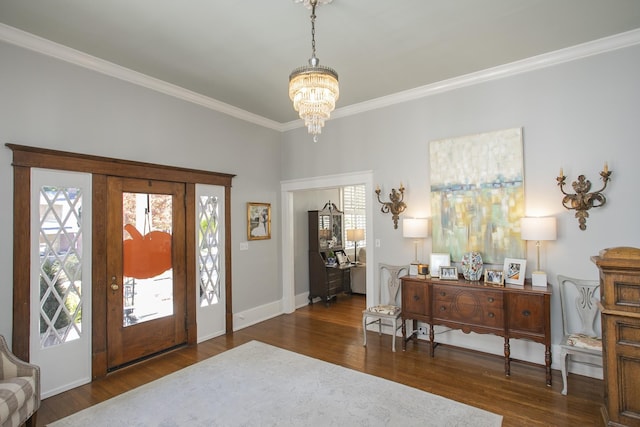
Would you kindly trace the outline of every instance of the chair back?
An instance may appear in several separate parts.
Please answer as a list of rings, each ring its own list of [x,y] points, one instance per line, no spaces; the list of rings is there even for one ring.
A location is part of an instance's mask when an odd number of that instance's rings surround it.
[[[399,293],[401,282],[400,278],[409,272],[408,266],[398,266],[381,263],[379,263],[380,293],[385,285],[388,292],[388,300],[387,304],[396,306],[398,305],[397,298]],[[382,304],[382,298],[381,294],[379,300]]]
[[[596,280],[587,280],[577,279],[562,275],[558,275],[558,283],[560,290],[562,316],[564,333],[566,335],[577,333],[586,335],[592,337],[601,337],[600,312],[598,304],[600,283]]]

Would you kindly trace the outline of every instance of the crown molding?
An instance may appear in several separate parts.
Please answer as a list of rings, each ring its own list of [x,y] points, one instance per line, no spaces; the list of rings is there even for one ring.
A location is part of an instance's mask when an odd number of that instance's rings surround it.
[[[506,64],[370,100],[336,109],[332,115],[333,119],[350,116],[434,95],[453,90],[544,68],[635,45],[640,44],[640,28],[630,31]],[[0,40],[30,50],[58,59],[143,87],[267,128],[282,132],[305,126],[301,119],[282,123],[254,114],[217,100],[132,70],[4,24],[0,24]]]
[[[282,125],[277,122],[181,87],[107,61],[7,25],[0,23],[0,40],[30,50],[52,57],[140,86],[222,113],[258,125],[281,132]]]
[[[517,61],[423,86],[336,109],[332,114],[332,119],[346,117],[414,100],[469,86],[516,75],[616,50],[640,44],[640,28],[630,31],[574,46]],[[295,120],[283,124],[283,130],[287,131],[304,126],[301,120]]]

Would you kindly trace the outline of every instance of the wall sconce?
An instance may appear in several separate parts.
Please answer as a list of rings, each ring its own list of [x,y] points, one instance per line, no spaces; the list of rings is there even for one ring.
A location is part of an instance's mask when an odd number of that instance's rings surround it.
[[[380,194],[381,190],[379,186],[377,186],[375,192],[377,196],[378,201],[382,204],[381,211],[383,213],[387,213],[391,212],[394,223],[394,229],[398,229],[398,223],[399,215],[404,212],[407,206],[403,201],[405,188],[403,186],[401,182],[398,190],[393,188],[389,195],[390,201],[388,202],[384,202],[380,200]]]
[[[559,176],[556,178],[561,191],[565,196],[562,201],[562,205],[569,210],[576,210],[575,216],[579,221],[579,227],[582,231],[586,229],[586,220],[589,216],[587,211],[591,208],[600,207],[606,205],[606,197],[602,193],[606,188],[611,172],[608,168],[608,164],[605,162],[603,170],[600,174],[604,184],[600,190],[593,192],[588,192],[591,188],[591,182],[586,179],[584,175],[579,175],[578,180],[573,182],[572,185],[575,194],[566,193],[563,188],[566,178],[563,173],[563,169],[561,167]]]

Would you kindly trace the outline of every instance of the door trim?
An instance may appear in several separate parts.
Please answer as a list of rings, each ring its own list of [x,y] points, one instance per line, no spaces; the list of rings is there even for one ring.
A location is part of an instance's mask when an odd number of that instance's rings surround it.
[[[92,297],[92,375],[94,379],[106,375],[106,302],[103,296],[106,285],[106,238],[106,175],[180,182],[186,184],[187,248],[187,260],[189,267],[187,273],[188,283],[192,283],[196,276],[195,267],[195,183],[225,186],[225,254],[226,332],[231,333],[233,329],[231,255],[231,182],[235,175],[231,174],[176,167],[54,150],[11,144],[4,145],[13,151],[14,189],[14,236],[22,236],[13,240],[13,311],[12,348],[14,353],[25,361],[29,359],[30,282],[29,265],[30,241],[30,169],[34,167],[92,173],[93,200]],[[195,344],[197,340],[195,300],[195,287],[187,286],[187,339],[189,344]]]
[[[282,293],[283,297],[282,304],[284,313],[292,313],[296,308],[294,279],[295,275],[294,248],[294,221],[293,202],[294,192],[315,189],[322,189],[364,184],[365,188],[366,222],[366,233],[368,241],[374,242],[373,219],[373,171],[363,171],[353,173],[323,176],[285,181],[281,181],[282,231],[281,237],[282,243]],[[367,307],[373,303],[373,287],[375,251],[373,244],[367,246],[367,258],[370,262],[366,262],[366,291]]]

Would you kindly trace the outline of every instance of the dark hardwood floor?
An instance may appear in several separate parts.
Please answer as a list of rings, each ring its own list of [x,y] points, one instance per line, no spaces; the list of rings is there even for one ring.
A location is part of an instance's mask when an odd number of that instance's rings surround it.
[[[603,381],[569,374],[569,396],[561,396],[562,381],[559,371],[553,371],[553,387],[546,387],[544,367],[513,361],[510,378],[504,376],[504,361],[502,357],[439,345],[433,359],[428,356],[428,345],[422,341],[415,345],[409,342],[406,352],[402,352],[399,337],[396,354],[391,351],[390,336],[368,331],[368,347],[362,347],[361,312],[365,305],[364,296],[340,295],[337,302],[327,307],[323,304],[306,306],[289,315],[282,315],[226,336],[222,336],[194,346],[182,348],[110,374],[105,378],[44,400],[38,413],[38,427],[51,422],[251,340],[257,340],[302,354],[401,383],[499,414],[504,416],[503,426],[601,426],[600,407],[603,400]]]

